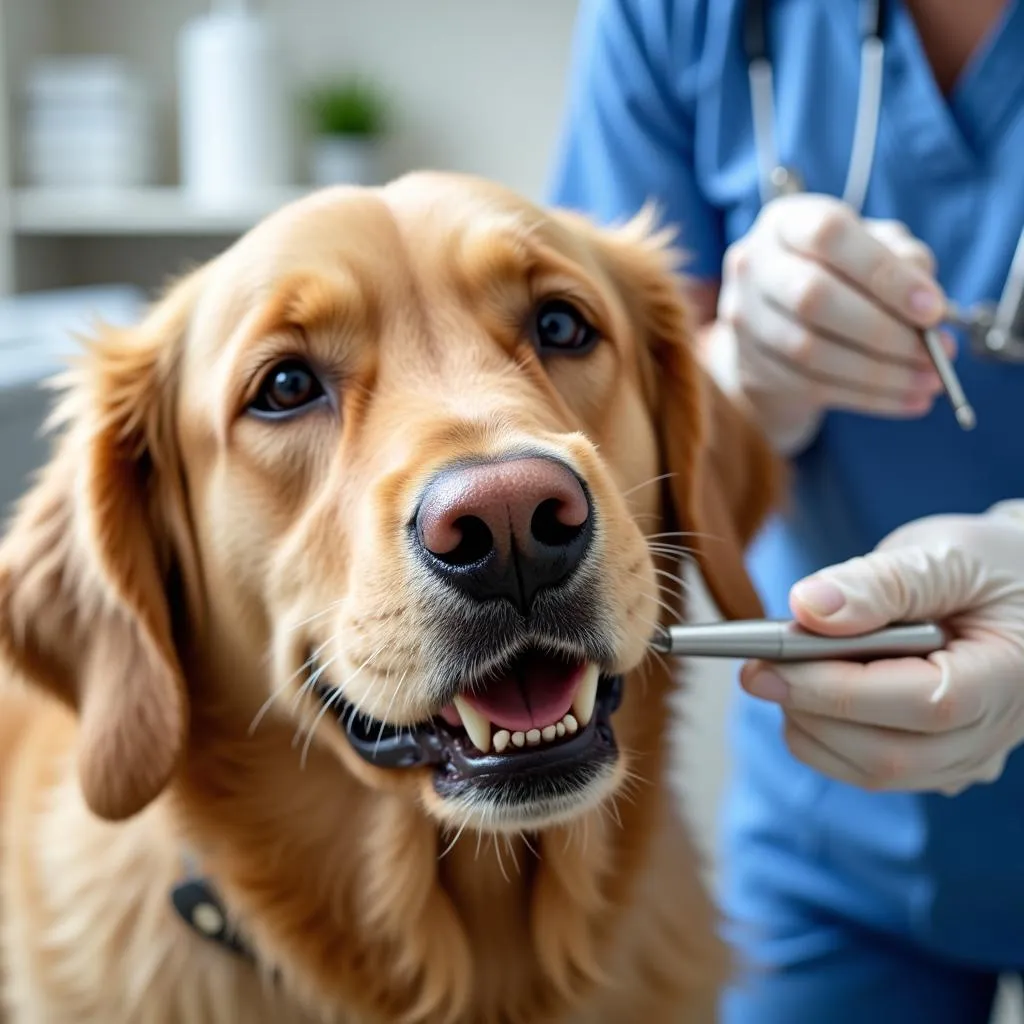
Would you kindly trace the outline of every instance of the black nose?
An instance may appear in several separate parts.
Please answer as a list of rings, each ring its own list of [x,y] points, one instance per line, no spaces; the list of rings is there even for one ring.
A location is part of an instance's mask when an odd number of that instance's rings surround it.
[[[590,499],[576,474],[562,462],[549,458],[524,458],[451,468],[437,475],[424,490],[416,517],[415,534],[420,556],[433,572],[476,600],[509,599],[526,614],[539,590],[560,585],[577,568],[589,548],[593,531],[593,514]]]

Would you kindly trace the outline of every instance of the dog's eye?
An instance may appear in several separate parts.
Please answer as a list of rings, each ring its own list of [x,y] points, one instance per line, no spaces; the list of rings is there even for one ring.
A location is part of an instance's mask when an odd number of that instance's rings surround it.
[[[292,359],[276,364],[263,379],[258,392],[249,408],[254,412],[270,416],[280,416],[298,411],[325,396],[323,388],[313,371],[303,361]]]
[[[541,351],[579,352],[589,350],[597,338],[597,331],[576,307],[566,300],[550,300],[541,304],[536,311],[534,321],[534,332],[536,343]]]

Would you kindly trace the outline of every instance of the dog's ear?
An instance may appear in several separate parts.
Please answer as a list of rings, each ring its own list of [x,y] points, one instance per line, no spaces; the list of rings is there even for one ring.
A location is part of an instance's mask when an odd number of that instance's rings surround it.
[[[604,233],[610,269],[636,328],[645,387],[658,430],[666,483],[666,529],[683,531],[682,543],[693,551],[705,582],[722,616],[731,619],[762,617],[764,608],[745,567],[745,549],[781,496],[783,466],[741,403],[725,396],[699,362],[695,332],[683,278],[678,269],[683,255],[671,247],[671,233],[652,231],[653,210],[646,209],[626,225]]]
[[[59,436],[50,460],[18,506],[9,530],[0,547],[0,653],[29,684],[39,686],[76,711],[79,721],[77,763],[80,782],[87,805],[100,817],[117,821],[138,812],[162,791],[174,771],[185,741],[188,717],[185,685],[175,649],[166,585],[170,563],[170,503],[180,496],[160,483],[175,475],[176,458],[172,424],[177,359],[198,280],[196,274],[176,285],[136,328],[100,330],[62,384],[64,392],[52,419]]]

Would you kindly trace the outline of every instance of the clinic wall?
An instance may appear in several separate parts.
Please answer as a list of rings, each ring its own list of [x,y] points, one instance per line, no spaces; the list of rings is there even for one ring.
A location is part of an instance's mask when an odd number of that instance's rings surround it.
[[[279,26],[288,59],[288,72],[298,84],[352,69],[374,73],[392,95],[399,119],[385,156],[385,168],[389,173],[415,167],[466,171],[495,178],[537,199],[543,195],[562,102],[567,53],[577,6],[576,0],[254,0]],[[72,53],[114,51],[127,55],[145,70],[155,84],[163,142],[162,161],[165,180],[173,180],[176,165],[174,81],[176,36],[184,21],[208,8],[205,0],[56,0],[62,48]],[[297,169],[304,169],[300,152]]]

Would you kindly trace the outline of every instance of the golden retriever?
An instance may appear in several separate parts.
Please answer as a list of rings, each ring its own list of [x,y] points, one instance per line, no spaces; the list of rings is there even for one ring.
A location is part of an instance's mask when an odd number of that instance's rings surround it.
[[[742,551],[774,500],[777,468],[761,436],[700,371],[677,256],[646,218],[603,229],[570,212],[541,210],[495,185],[463,176],[416,173],[377,189],[329,189],[271,215],[225,252],[172,286],[137,328],[99,330],[65,380],[53,457],[22,501],[0,551],[0,769],[2,980],[7,1024],[342,1021],[417,1024],[653,1024],[710,1020],[728,961],[669,780],[672,669],[647,651],[657,625],[684,612],[675,577],[683,547],[694,554],[724,615],[760,615]],[[191,929],[170,894],[195,877],[215,896]]]

